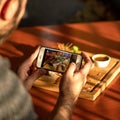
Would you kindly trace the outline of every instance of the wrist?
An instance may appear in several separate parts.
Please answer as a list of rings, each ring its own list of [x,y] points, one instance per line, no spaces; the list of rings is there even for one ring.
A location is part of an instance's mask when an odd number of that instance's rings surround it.
[[[52,120],[59,120],[63,119],[66,120],[70,120],[76,101],[76,98],[74,98],[69,95],[65,95],[60,93],[59,96],[58,100],[52,114]]]
[[[70,92],[63,93],[65,92],[60,91],[59,96],[60,99],[69,101],[71,103],[75,104],[79,96],[72,93],[73,92],[68,93]]]

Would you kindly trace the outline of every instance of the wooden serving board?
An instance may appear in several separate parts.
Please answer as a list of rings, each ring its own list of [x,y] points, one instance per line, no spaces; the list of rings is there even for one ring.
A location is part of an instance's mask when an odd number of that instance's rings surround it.
[[[104,68],[99,68],[94,66],[90,71],[87,78],[87,81],[81,92],[79,97],[82,98],[90,100],[92,100],[92,101],[96,99],[102,92],[114,79],[120,72],[120,60],[115,58],[111,58],[110,65],[109,63],[108,67]],[[54,72],[52,72],[48,75],[45,75],[41,77],[35,81],[34,86],[37,87],[53,91],[58,92],[59,92],[59,84],[61,76],[61,75]],[[92,56],[94,54],[90,53],[86,53],[90,55],[88,56]]]

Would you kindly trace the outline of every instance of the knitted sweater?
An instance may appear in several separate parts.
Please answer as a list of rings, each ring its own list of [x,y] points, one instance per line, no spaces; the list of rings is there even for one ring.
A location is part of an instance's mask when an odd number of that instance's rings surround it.
[[[36,118],[36,114],[34,112],[30,95],[28,93],[24,87],[21,81],[18,77],[14,72],[10,70],[10,64],[8,60],[7,59],[0,56],[0,120],[35,120]]]

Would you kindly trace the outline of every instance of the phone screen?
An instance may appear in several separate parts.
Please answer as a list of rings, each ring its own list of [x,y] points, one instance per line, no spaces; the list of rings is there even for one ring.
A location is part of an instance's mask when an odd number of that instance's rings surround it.
[[[43,59],[42,66],[40,67],[42,67],[49,70],[61,72],[65,72],[68,67],[69,64],[71,60],[72,53],[62,51],[49,49],[45,49],[44,58]]]

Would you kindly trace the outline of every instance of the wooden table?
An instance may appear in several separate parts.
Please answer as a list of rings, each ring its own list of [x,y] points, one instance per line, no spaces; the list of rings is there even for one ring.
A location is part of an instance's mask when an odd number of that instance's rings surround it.
[[[79,24],[81,23],[73,24],[68,24],[57,26],[40,26],[24,28],[20,28],[14,32],[12,36],[10,37],[8,41],[1,45],[0,46],[0,54],[9,58],[11,63],[11,69],[12,69],[16,72],[19,65],[35,50],[36,46],[41,45],[50,46],[48,47],[53,47],[57,45],[57,42],[69,43],[73,43],[75,45],[79,46],[80,50],[81,50],[94,53],[104,53],[116,58],[120,59],[120,21],[116,21],[112,22],[103,22],[89,23],[85,23]],[[120,73],[107,88],[95,101],[91,101],[83,99],[79,99],[76,104],[76,106],[73,113],[72,120],[108,120],[106,119],[115,120],[120,120]],[[45,120],[47,119],[55,104],[58,96],[58,93],[53,92],[34,87],[29,91],[32,96],[34,106],[39,120]]]

